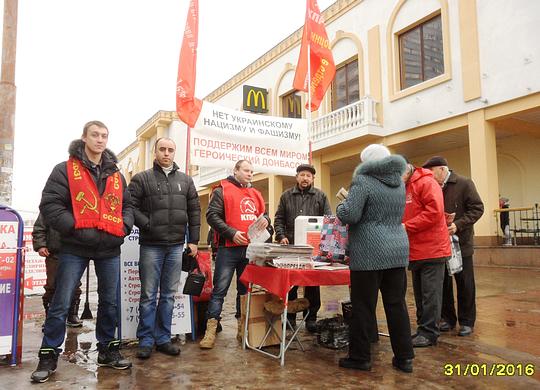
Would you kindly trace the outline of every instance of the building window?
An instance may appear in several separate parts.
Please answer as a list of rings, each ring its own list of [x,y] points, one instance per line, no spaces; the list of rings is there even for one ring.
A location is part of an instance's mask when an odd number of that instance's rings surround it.
[[[401,89],[410,87],[440,75],[444,73],[444,64],[443,45],[441,15],[437,16],[399,35],[400,59]]]
[[[293,91],[287,94],[282,95],[281,99],[282,103],[282,109],[283,117],[294,118],[302,118],[302,111],[301,96],[297,94],[297,91]]]
[[[342,107],[346,106],[359,100],[359,88],[358,65],[358,60],[356,58],[348,61],[337,68],[334,80],[332,83],[332,110],[336,110]]]

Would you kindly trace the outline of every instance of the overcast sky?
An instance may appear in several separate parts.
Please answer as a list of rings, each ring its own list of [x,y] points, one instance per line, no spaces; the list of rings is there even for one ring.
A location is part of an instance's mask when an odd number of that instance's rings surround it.
[[[135,131],[159,110],[175,110],[175,89],[179,52],[189,0],[19,0],[16,75],[17,96],[16,109],[13,207],[19,210],[37,211],[42,189],[51,170],[57,163],[66,159],[69,142],[80,137],[84,123],[95,119],[103,121],[110,129],[109,148],[118,153],[135,139]],[[305,0],[199,0],[199,37],[196,96],[204,97],[304,24]],[[335,0],[317,0],[322,11],[330,6]]]

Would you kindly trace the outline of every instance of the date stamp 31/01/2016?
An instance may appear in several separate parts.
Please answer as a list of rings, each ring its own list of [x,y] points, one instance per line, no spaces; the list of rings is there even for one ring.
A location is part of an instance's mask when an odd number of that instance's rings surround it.
[[[456,364],[448,363],[443,366],[443,372],[445,376],[532,376],[535,372],[535,365],[532,363],[454,363]]]

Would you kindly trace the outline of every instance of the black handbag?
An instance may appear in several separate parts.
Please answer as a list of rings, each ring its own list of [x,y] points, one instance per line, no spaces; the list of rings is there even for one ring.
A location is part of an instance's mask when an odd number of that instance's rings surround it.
[[[186,279],[183,290],[183,294],[185,295],[200,296],[202,292],[204,284],[205,284],[206,278],[202,272],[201,274],[200,269],[196,268],[190,271]]]

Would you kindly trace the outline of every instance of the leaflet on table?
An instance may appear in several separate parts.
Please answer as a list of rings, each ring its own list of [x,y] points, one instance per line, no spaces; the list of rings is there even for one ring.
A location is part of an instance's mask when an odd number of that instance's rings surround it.
[[[313,262],[309,256],[297,256],[291,255],[289,256],[278,257],[267,261],[266,262],[268,265],[279,268],[298,269],[313,269],[314,267]]]
[[[257,243],[264,242],[270,238],[270,234],[266,228],[267,224],[262,221],[266,220],[263,214],[261,214],[249,227],[247,233],[251,243]]]
[[[324,266],[320,266],[315,268],[317,270],[330,270],[328,271],[340,270],[349,269],[349,266],[347,265],[335,263],[333,263],[333,265]]]
[[[328,266],[332,264],[329,262],[318,261],[314,260],[313,263],[314,267],[317,267]]]

